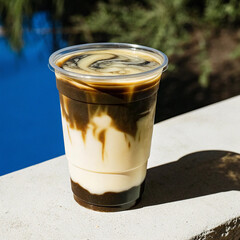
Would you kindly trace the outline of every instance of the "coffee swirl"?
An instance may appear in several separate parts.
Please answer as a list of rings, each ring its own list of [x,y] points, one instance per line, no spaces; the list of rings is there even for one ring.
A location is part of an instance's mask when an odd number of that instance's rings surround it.
[[[100,51],[92,51],[76,54],[78,55],[73,55],[69,57],[62,62],[61,66],[65,70],[81,74],[96,75],[105,75],[103,76],[112,75],[126,75],[139,73],[148,71],[153,69],[161,65],[157,61],[146,54],[133,54],[133,51],[122,50],[120,51],[102,50]]]

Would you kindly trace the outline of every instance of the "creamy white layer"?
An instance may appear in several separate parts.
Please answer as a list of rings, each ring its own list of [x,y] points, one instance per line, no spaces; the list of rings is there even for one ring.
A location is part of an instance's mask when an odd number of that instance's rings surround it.
[[[88,191],[93,194],[97,194],[101,195],[107,192],[120,192],[125,191],[135,186],[139,186],[144,180],[146,175],[147,162],[141,166],[135,169],[119,173],[104,173],[87,171],[80,168],[74,165],[69,160],[69,169],[70,175],[72,180]]]
[[[127,190],[142,183],[145,177],[146,171],[146,166],[150,151],[152,133],[154,112],[155,107],[154,105],[146,116],[141,118],[137,123],[137,133],[135,137],[129,135],[116,129],[111,123],[112,121],[108,115],[103,113],[92,118],[88,125],[85,137],[83,137],[82,132],[76,129],[70,128],[69,124],[63,116],[62,118],[65,148],[66,155],[69,161],[69,169],[72,180],[78,183],[87,190],[93,193],[100,194],[111,191],[116,192]],[[99,139],[98,134],[104,130],[105,132],[105,141],[104,145]]]

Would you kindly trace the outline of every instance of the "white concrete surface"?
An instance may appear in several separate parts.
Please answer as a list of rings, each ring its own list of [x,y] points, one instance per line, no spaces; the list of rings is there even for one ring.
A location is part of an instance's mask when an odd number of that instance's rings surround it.
[[[240,216],[240,180],[239,169],[240,159],[239,155],[230,152],[240,153],[240,96],[228,100],[155,124],[154,130],[151,155],[149,162],[148,179],[146,183],[146,190],[140,205],[134,209],[115,213],[102,213],[89,210],[80,206],[73,200],[71,191],[66,158],[62,156],[22,170],[0,177],[0,240],[17,239],[49,239],[53,240],[66,239],[135,239],[186,240],[202,233],[202,236],[206,235],[214,228],[222,224],[226,224],[226,228],[222,236],[227,236],[232,230],[227,223],[236,221]]]

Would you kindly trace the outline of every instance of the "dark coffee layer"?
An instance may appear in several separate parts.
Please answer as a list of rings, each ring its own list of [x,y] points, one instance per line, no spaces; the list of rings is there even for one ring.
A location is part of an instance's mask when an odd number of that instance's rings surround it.
[[[132,83],[126,84],[122,84],[118,82],[114,82],[98,83],[99,82],[91,83],[86,83],[82,80],[79,80],[61,75],[57,75],[57,86],[59,91],[63,94],[75,100],[76,100],[88,103],[109,104],[120,104],[124,103],[133,102],[144,99],[152,95],[158,91],[160,76],[156,77],[150,81],[143,82],[136,84]]]
[[[101,116],[102,113],[107,114],[112,120],[112,126],[117,129],[134,137],[136,136],[137,128],[137,121],[141,118],[154,111],[155,104],[156,98],[156,93],[148,98],[144,99],[143,101],[126,103],[124,104],[112,104],[108,105],[104,104],[87,104],[84,102],[77,101],[66,97],[60,93],[60,99],[62,110],[62,114],[64,118],[68,121],[70,127],[76,129],[81,130],[84,138],[86,133],[88,124],[94,116]],[[101,138],[104,142],[104,132]],[[100,93],[97,98],[101,98]]]
[[[128,203],[121,205],[109,207],[107,206],[99,206],[91,204],[89,204],[84,201],[83,201],[74,194],[74,198],[77,203],[82,206],[89,209],[101,212],[114,212],[123,211],[129,209],[133,207],[140,202],[140,197],[138,200]]]
[[[125,86],[120,87],[112,86],[96,86],[92,89],[87,89],[74,86],[71,81],[66,81],[60,78],[57,78],[57,86],[60,93],[60,98],[63,116],[69,123],[71,128],[75,128],[85,133],[87,125],[90,121],[92,117],[102,113],[102,112],[108,114],[113,119],[113,123],[116,128],[121,131],[129,134],[135,136],[137,126],[136,125],[137,121],[152,111],[152,108],[155,104],[157,91],[159,84],[159,80],[150,83],[135,87],[134,92],[130,92],[131,86]]]
[[[75,200],[80,203],[78,204],[84,205],[85,202],[87,204],[84,206],[93,209],[94,206],[96,206],[97,210],[101,210],[98,208],[102,208],[102,211],[107,211],[107,208],[118,210],[122,210],[127,206],[128,208],[134,205],[136,202],[141,196],[144,190],[144,182],[138,186],[132,188],[128,190],[120,192],[107,192],[101,195],[96,194],[92,194],[77,183],[75,183],[71,178],[71,182],[72,190],[77,199],[75,197]]]

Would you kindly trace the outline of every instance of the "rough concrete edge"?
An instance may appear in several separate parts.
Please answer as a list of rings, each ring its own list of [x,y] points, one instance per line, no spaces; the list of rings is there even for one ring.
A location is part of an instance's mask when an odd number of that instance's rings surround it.
[[[217,227],[213,229],[206,231],[190,239],[191,240],[239,240],[240,238],[240,216],[238,217],[236,217]]]

